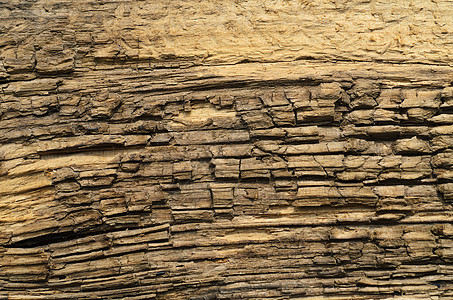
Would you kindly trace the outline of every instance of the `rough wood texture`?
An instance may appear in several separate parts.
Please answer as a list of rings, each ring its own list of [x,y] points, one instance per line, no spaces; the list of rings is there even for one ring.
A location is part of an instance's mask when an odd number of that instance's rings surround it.
[[[295,298],[364,299],[390,298],[453,299],[453,6],[451,1],[275,1],[265,0],[231,1],[210,0],[168,1],[8,0],[0,5],[0,299],[291,299]]]

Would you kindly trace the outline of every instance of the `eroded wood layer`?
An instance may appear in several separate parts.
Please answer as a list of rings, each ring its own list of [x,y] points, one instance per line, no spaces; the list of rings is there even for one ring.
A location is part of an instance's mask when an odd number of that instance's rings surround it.
[[[235,297],[264,298],[307,296],[330,296],[350,298],[389,297],[395,295],[451,297],[453,219],[451,203],[453,198],[452,167],[453,89],[448,81],[452,69],[415,66],[384,72],[376,65],[371,73],[357,64],[332,65],[291,63],[237,66],[248,71],[237,77],[215,68],[160,71],[143,67],[134,71],[124,64],[113,70],[92,70],[82,77],[51,77],[5,83],[2,87],[1,152],[1,285],[2,293],[14,299],[31,297],[47,299],[59,298],[132,297],[167,299],[205,297],[230,299]],[[174,78],[174,83],[146,80],[152,76]],[[411,68],[414,80],[407,82],[404,71]],[[281,78],[281,68],[287,68],[286,81]]]

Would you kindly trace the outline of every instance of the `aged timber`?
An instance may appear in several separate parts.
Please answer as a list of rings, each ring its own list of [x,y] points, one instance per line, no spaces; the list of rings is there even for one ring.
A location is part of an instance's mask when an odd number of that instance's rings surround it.
[[[262,0],[228,1],[212,0],[167,1],[13,0],[0,2],[0,299],[391,299],[453,299],[453,6],[451,1],[278,1]]]

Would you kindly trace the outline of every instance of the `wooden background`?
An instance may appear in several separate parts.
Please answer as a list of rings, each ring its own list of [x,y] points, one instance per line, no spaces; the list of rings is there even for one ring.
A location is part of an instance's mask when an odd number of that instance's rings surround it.
[[[195,1],[11,0],[0,2],[0,299],[372,299],[389,298],[452,299],[453,295],[453,5],[452,1],[381,1],[201,0]]]

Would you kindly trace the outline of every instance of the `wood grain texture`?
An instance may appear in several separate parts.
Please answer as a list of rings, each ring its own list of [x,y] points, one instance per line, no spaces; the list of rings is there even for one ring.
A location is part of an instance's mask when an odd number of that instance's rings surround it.
[[[451,1],[225,1],[77,1],[1,1],[0,5],[0,299],[453,299],[453,66],[453,6]]]

